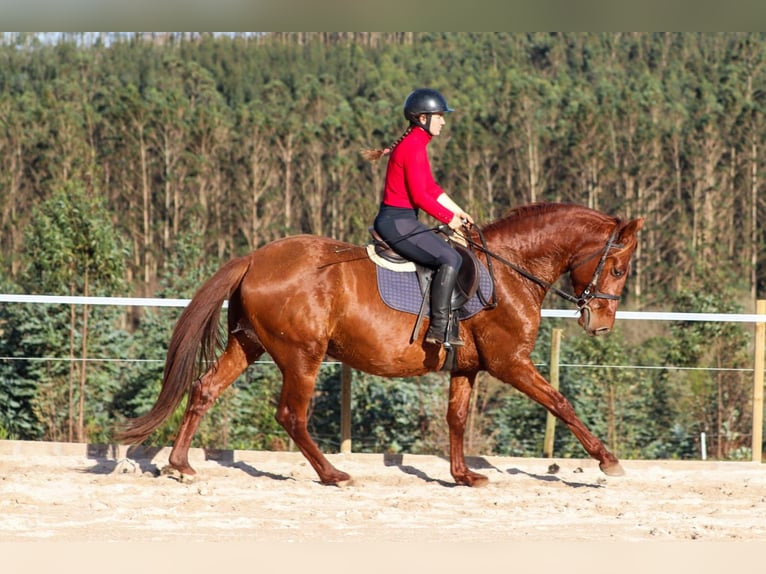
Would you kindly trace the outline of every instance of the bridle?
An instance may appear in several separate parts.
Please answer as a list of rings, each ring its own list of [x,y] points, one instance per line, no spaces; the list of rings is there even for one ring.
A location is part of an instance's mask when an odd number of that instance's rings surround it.
[[[474,248],[486,254],[489,272],[494,283],[494,276],[490,258],[495,259],[527,278],[541,286],[546,290],[550,290],[567,301],[576,305],[579,311],[589,309],[589,303],[594,299],[619,300],[621,296],[598,292],[598,285],[605,263],[610,251],[615,248],[624,248],[623,244],[615,243],[619,231],[616,225],[604,247],[569,268],[569,273],[600,255],[600,259],[591,279],[580,295],[571,294],[566,292],[497,254],[487,248],[483,232],[480,228],[474,227],[482,244],[477,243],[465,234],[460,235]],[[496,306],[496,296],[493,291],[493,301],[491,306]]]

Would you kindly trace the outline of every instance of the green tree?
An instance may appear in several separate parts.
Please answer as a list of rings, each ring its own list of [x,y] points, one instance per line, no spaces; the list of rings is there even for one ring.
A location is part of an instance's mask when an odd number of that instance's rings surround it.
[[[606,337],[589,338],[583,337],[573,338],[568,346],[566,362],[584,367],[566,369],[562,388],[569,389],[573,404],[583,420],[596,435],[601,437],[610,449],[621,457],[638,458],[645,456],[643,451],[645,436],[653,434],[651,417],[650,381],[642,371],[632,368],[636,363],[631,345],[626,344],[619,326]]]
[[[680,302],[674,294],[703,282],[751,310],[764,281],[764,203],[758,195],[765,161],[763,33],[282,33],[223,36],[171,33],[141,34],[64,34],[53,40],[30,34],[7,37],[0,50],[0,251],[13,287],[38,292],[43,281],[54,281],[50,292],[84,294],[83,274],[71,274],[64,259],[34,270],[24,265],[24,230],[31,228],[35,209],[72,181],[106,203],[115,233],[133,247],[120,272],[126,295],[173,294],[162,281],[191,228],[199,228],[200,260],[221,261],[289,233],[317,232],[356,242],[365,241],[385,175],[385,161],[372,166],[359,158],[358,149],[392,144],[405,128],[400,105],[408,90],[422,84],[442,89],[456,109],[443,136],[431,143],[436,179],[484,224],[512,206],[539,198],[585,203],[625,218],[641,215],[648,218],[633,263],[630,306],[663,309],[676,305],[705,306],[703,301]],[[651,419],[643,427],[644,451],[686,456],[698,425],[679,413],[683,384],[673,370],[642,373],[637,383],[609,373],[618,394],[640,384],[649,391]],[[538,438],[545,412],[508,388],[482,378],[476,392],[475,445],[521,444]],[[47,319],[73,332],[68,355],[84,359],[82,334],[94,331],[95,310],[77,306]],[[660,360],[673,332],[645,340],[637,323],[620,325],[634,349],[624,358]],[[55,416],[76,421],[83,372],[79,363],[64,363],[73,370],[56,389],[43,389],[52,404],[67,403],[71,379],[73,412],[59,408]],[[712,384],[724,403],[737,402],[728,370],[717,380],[688,372],[695,385]],[[226,400],[245,415],[249,384],[239,385]],[[592,397],[573,389],[585,401],[599,401],[609,390],[603,381],[583,375],[595,391]],[[142,330],[150,316],[132,308],[122,326]],[[743,420],[728,407],[720,411],[721,425],[742,430]],[[633,415],[615,419],[617,441],[637,442],[623,431]],[[577,348],[584,358],[612,357],[613,349]],[[507,406],[507,420],[519,419],[520,427],[512,429],[490,415]],[[23,404],[31,389],[14,389],[6,404]],[[719,337],[721,365],[736,355]],[[717,434],[719,413],[708,414],[706,427]],[[722,451],[736,452],[741,439],[732,437]],[[64,247],[68,237],[46,230],[46,234]],[[172,317],[156,316],[158,328],[172,322]],[[46,337],[39,335],[40,352],[49,352]],[[688,363],[710,357],[688,354]],[[583,406],[598,420],[600,409]],[[226,436],[238,436],[235,421]],[[736,408],[746,412],[746,396]]]
[[[119,381],[115,364],[108,357],[122,357],[128,338],[121,327],[124,315],[121,309],[66,306],[47,304],[4,306],[0,320],[9,336],[4,340],[6,356],[19,357],[2,371],[10,388],[23,390],[14,392],[16,400],[5,403],[19,410],[19,422],[5,427],[23,438],[43,436],[55,440],[84,440],[107,437],[111,414],[107,407]],[[73,182],[58,190],[49,200],[38,206],[26,231],[25,252],[26,270],[17,289],[27,293],[87,295],[105,294],[121,284],[124,252],[110,223],[110,216],[99,200],[88,196],[81,185]],[[29,410],[35,415],[33,424]]]
[[[31,375],[29,371],[40,367],[41,363],[34,362],[35,356],[28,357],[29,345],[23,346],[19,345],[19,341],[29,341],[28,332],[33,332],[32,337],[41,338],[37,333],[42,333],[46,326],[36,320],[23,305],[3,304],[0,308],[0,354],[3,358],[0,362],[0,439],[33,440],[43,437],[45,429],[36,415],[34,405],[38,387],[38,382],[43,377]],[[1,281],[3,292],[8,293],[18,291],[18,286],[9,281]]]
[[[675,402],[678,426],[696,439],[702,431],[712,440],[709,453],[720,459],[728,458],[747,448],[751,422],[750,393],[743,370],[749,366],[750,360],[748,349],[750,337],[738,323],[685,321],[671,324],[670,329],[672,336],[667,345],[664,360],[668,364],[687,369],[666,374],[668,381],[677,387]],[[679,310],[712,313],[741,313],[740,307],[724,294],[714,294],[709,290],[681,290],[674,301]]]
[[[124,378],[123,384],[112,400],[117,417],[137,417],[150,409],[158,395],[163,375],[165,357],[174,325],[181,311],[174,307],[150,307],[139,317],[133,331],[131,355],[134,360]],[[161,276],[161,290],[158,294],[159,298],[191,298],[196,290],[211,273],[213,264],[205,258],[201,243],[202,235],[199,226],[193,226],[191,230],[179,237],[177,247],[169,261],[167,271]],[[184,409],[180,408],[152,439],[152,444],[166,445],[179,425]]]
[[[436,374],[413,378],[385,379],[356,371],[353,376],[351,405],[352,443],[356,452],[432,452],[443,453],[448,450],[445,433],[440,432],[441,422],[446,414],[446,383],[443,376]],[[309,424],[314,437],[324,449],[338,452],[340,445],[340,388],[341,370],[340,365],[330,365],[323,368],[318,381],[316,395],[312,405],[312,416]]]
[[[547,412],[543,407],[509,385],[496,381],[489,381],[484,392],[483,405],[478,414],[487,420],[481,424],[495,454],[511,456],[542,456]],[[553,328],[560,327],[560,321],[542,321],[532,358],[540,373],[545,377],[550,377],[550,347]],[[560,432],[556,436],[555,452],[560,453],[564,443],[570,439]],[[568,390],[562,386],[561,391],[571,400]]]

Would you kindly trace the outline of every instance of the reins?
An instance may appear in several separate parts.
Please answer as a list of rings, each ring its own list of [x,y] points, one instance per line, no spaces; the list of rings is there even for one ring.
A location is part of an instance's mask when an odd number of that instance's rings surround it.
[[[579,296],[565,292],[554,285],[540,278],[523,268],[495,253],[487,248],[483,230],[477,226],[473,226],[479,237],[481,244],[476,242],[465,234],[461,234],[466,241],[475,249],[487,255],[488,270],[494,284],[494,274],[491,262],[492,257],[526,278],[566,300],[576,305],[578,309],[585,308],[592,299],[619,300],[619,295],[613,295],[598,292],[597,285],[610,250],[614,248],[620,248],[624,246],[615,243],[618,231],[617,226],[612,232],[605,246],[602,250],[591,255],[570,268],[570,271],[584,264],[600,254],[601,257],[590,282]],[[496,296],[493,290],[494,305],[496,303]]]
[[[486,255],[487,267],[492,283],[495,283],[494,269],[492,259],[496,260],[547,290],[549,290],[565,300],[577,306],[578,310],[586,308],[592,299],[619,300],[621,296],[598,292],[598,284],[607,258],[611,249],[625,247],[615,242],[619,229],[616,225],[603,249],[592,254],[570,267],[570,272],[600,255],[600,259],[597,265],[591,280],[579,296],[566,292],[489,249],[482,229],[478,226],[472,225],[479,238],[479,244],[465,233],[459,232],[461,238],[474,249]],[[434,227],[416,230],[392,242],[388,242],[389,246],[407,238],[425,232],[442,232],[449,236],[454,232],[446,224],[441,224]],[[493,288],[491,300],[487,300],[481,291],[477,293],[485,309],[497,307],[497,293]]]

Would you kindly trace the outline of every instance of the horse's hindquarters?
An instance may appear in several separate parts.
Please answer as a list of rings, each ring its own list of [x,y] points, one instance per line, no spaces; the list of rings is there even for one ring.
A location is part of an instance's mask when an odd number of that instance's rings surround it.
[[[327,355],[361,371],[388,377],[414,376],[438,369],[443,361],[439,346],[422,344],[424,327],[417,342],[410,343],[417,316],[393,310],[382,301],[377,290],[375,268],[362,249],[329,239],[311,236],[296,236],[270,244],[253,253],[251,267],[239,290],[241,312],[266,350],[283,369],[307,368]]]

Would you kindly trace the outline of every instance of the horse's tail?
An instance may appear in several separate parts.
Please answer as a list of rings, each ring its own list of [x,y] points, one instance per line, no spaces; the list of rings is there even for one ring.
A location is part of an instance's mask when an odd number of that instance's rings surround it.
[[[151,435],[175,410],[195,380],[203,374],[216,358],[216,354],[224,344],[219,326],[219,319],[223,302],[235,292],[249,268],[250,262],[249,256],[230,260],[198,289],[188,306],[184,309],[175,326],[168,348],[160,394],[151,409],[145,414],[127,422],[115,435],[117,442],[124,444],[139,444]]]

